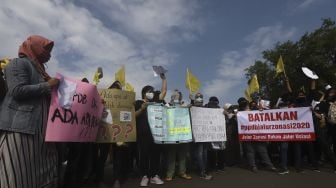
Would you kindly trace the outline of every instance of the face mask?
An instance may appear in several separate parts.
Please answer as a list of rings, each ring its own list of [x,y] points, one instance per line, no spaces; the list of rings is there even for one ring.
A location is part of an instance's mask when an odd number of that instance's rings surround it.
[[[154,93],[146,93],[146,98],[150,100],[152,100],[154,97]]]
[[[203,101],[203,99],[199,97],[194,100],[197,102],[202,103]]]
[[[318,101],[313,100],[311,104],[311,105],[313,108],[313,109],[319,104],[321,103]]]
[[[180,103],[178,99],[174,99],[176,100],[172,101],[176,104]]]
[[[230,119],[235,115],[232,113],[230,113],[226,116],[228,116],[228,119]]]

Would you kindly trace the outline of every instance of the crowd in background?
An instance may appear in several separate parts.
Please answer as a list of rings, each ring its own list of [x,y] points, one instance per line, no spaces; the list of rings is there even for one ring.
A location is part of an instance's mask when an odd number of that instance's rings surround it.
[[[311,79],[311,88],[307,92],[302,89],[294,92],[290,86],[290,81],[286,78],[283,93],[278,101],[272,102],[267,106],[261,105],[260,100],[268,100],[264,95],[257,95],[250,101],[243,97],[238,99],[237,104],[226,103],[222,107],[217,97],[213,96],[206,100],[201,93],[191,94],[185,99],[180,91],[176,90],[169,96],[170,100],[166,100],[167,86],[166,74],[161,74],[162,86],[160,91],[149,85],[143,87],[141,93],[142,99],[134,102],[136,121],[137,141],[133,143],[48,143],[44,140],[51,90],[59,85],[59,80],[49,76],[45,70],[44,65],[50,58],[54,42],[41,36],[34,35],[29,37],[19,48],[18,57],[11,60],[4,70],[0,71],[1,96],[0,121],[0,188],[23,187],[27,188],[48,187],[79,187],[84,183],[102,184],[106,178],[113,178],[115,188],[122,186],[129,178],[140,177],[140,186],[168,183],[178,177],[188,181],[194,178],[200,178],[206,181],[214,180],[212,173],[225,173],[228,166],[237,166],[247,168],[256,174],[260,168],[283,175],[289,173],[289,166],[297,173],[302,173],[306,170],[312,170],[318,172],[321,166],[331,167],[336,173],[336,123],[327,117],[334,112],[332,106],[336,100],[336,89],[330,86],[326,87],[324,91],[316,90],[316,81]],[[223,114],[225,118],[227,138],[227,142],[205,143],[155,144],[151,133],[147,116],[147,106],[153,102],[173,106],[216,108],[223,108]],[[307,142],[240,142],[238,136],[237,113],[241,111],[274,109],[281,108],[294,108],[296,107],[311,107],[313,117],[316,140]],[[113,170],[112,177],[104,176],[105,166],[111,162]],[[120,82],[116,80],[108,89],[122,89]],[[106,117],[106,109],[101,116]],[[84,77],[83,82],[89,82]]]

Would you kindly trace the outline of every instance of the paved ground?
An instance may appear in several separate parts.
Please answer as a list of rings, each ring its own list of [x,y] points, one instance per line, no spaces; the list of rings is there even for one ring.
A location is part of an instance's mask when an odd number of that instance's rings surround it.
[[[323,167],[320,172],[316,172],[307,170],[303,173],[296,173],[293,169],[289,174],[285,175],[279,175],[275,173],[267,171],[261,170],[257,173],[254,173],[245,169],[240,168],[236,167],[230,167],[232,168],[227,168],[227,172],[220,174],[214,173],[214,179],[211,181],[205,181],[200,179],[197,175],[193,175],[193,180],[183,180],[178,178],[173,180],[172,182],[166,183],[163,185],[150,185],[150,187],[159,188],[245,188],[249,187],[268,188],[330,188],[336,187],[336,176],[330,168],[324,169]],[[104,185],[93,185],[83,186],[83,188],[113,188],[111,175],[109,177],[111,169],[107,167],[106,172],[106,179]],[[132,178],[128,182],[121,187],[126,188],[135,188],[139,187],[139,183],[140,179],[136,178]]]

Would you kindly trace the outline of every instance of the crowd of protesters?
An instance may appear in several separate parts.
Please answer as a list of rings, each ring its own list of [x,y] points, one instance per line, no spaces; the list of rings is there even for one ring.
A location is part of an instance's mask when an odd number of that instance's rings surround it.
[[[82,183],[102,184],[106,178],[113,178],[115,188],[120,187],[130,178],[138,177],[140,181],[139,185],[144,187],[150,184],[161,184],[168,183],[176,178],[181,178],[190,182],[194,178],[200,178],[206,181],[216,181],[211,174],[216,173],[224,173],[228,170],[226,166],[236,166],[248,169],[255,173],[262,169],[282,175],[289,173],[291,168],[296,173],[302,173],[306,170],[312,170],[318,172],[321,165],[331,167],[336,174],[336,122],[328,118],[333,111],[332,107],[336,100],[336,89],[330,86],[326,87],[324,91],[316,90],[316,81],[311,79],[311,88],[307,92],[301,89],[293,93],[289,80],[285,79],[284,91],[277,103],[271,106],[261,105],[260,99],[268,99],[263,96],[255,96],[251,102],[242,97],[237,100],[237,104],[226,103],[221,107],[218,97],[212,96],[206,101],[201,93],[192,94],[185,100],[180,90],[175,90],[166,102],[167,84],[166,75],[161,74],[162,86],[160,91],[149,85],[143,87],[141,94],[142,99],[134,102],[136,119],[137,143],[115,143],[111,144],[91,143],[52,143],[44,141],[51,92],[52,88],[58,87],[59,80],[48,75],[43,65],[49,61],[54,42],[41,36],[34,35],[29,37],[19,48],[18,57],[13,59],[0,73],[1,94],[0,121],[0,188],[80,187]],[[147,116],[147,106],[153,102],[173,106],[215,108],[223,108],[223,114],[225,118],[227,138],[227,142],[202,143],[155,144],[151,133]],[[256,141],[240,142],[238,137],[237,112],[242,111],[275,109],[296,107],[311,107],[313,117],[316,140],[307,142],[262,142]],[[113,169],[112,177],[104,176],[105,166],[110,162]],[[108,89],[122,89],[121,82],[115,81]],[[101,116],[106,119],[106,109]],[[89,82],[86,78],[82,82]]]

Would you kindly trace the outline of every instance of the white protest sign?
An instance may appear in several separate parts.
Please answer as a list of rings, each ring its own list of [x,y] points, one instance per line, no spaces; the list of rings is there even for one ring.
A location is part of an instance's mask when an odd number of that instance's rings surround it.
[[[237,116],[238,120],[238,125],[239,139],[242,141],[311,141],[315,140],[314,126],[313,122],[311,109],[308,106],[303,108],[292,108],[272,110],[256,111],[244,111],[238,112]]]
[[[315,80],[319,78],[317,74],[308,68],[306,67],[302,67],[302,70],[304,74],[308,77],[312,79],[316,79]]]
[[[192,125],[192,129],[195,142],[219,142],[226,141],[226,128],[225,117],[223,113],[223,109],[206,108],[200,107],[193,107],[190,109],[191,115]]]

